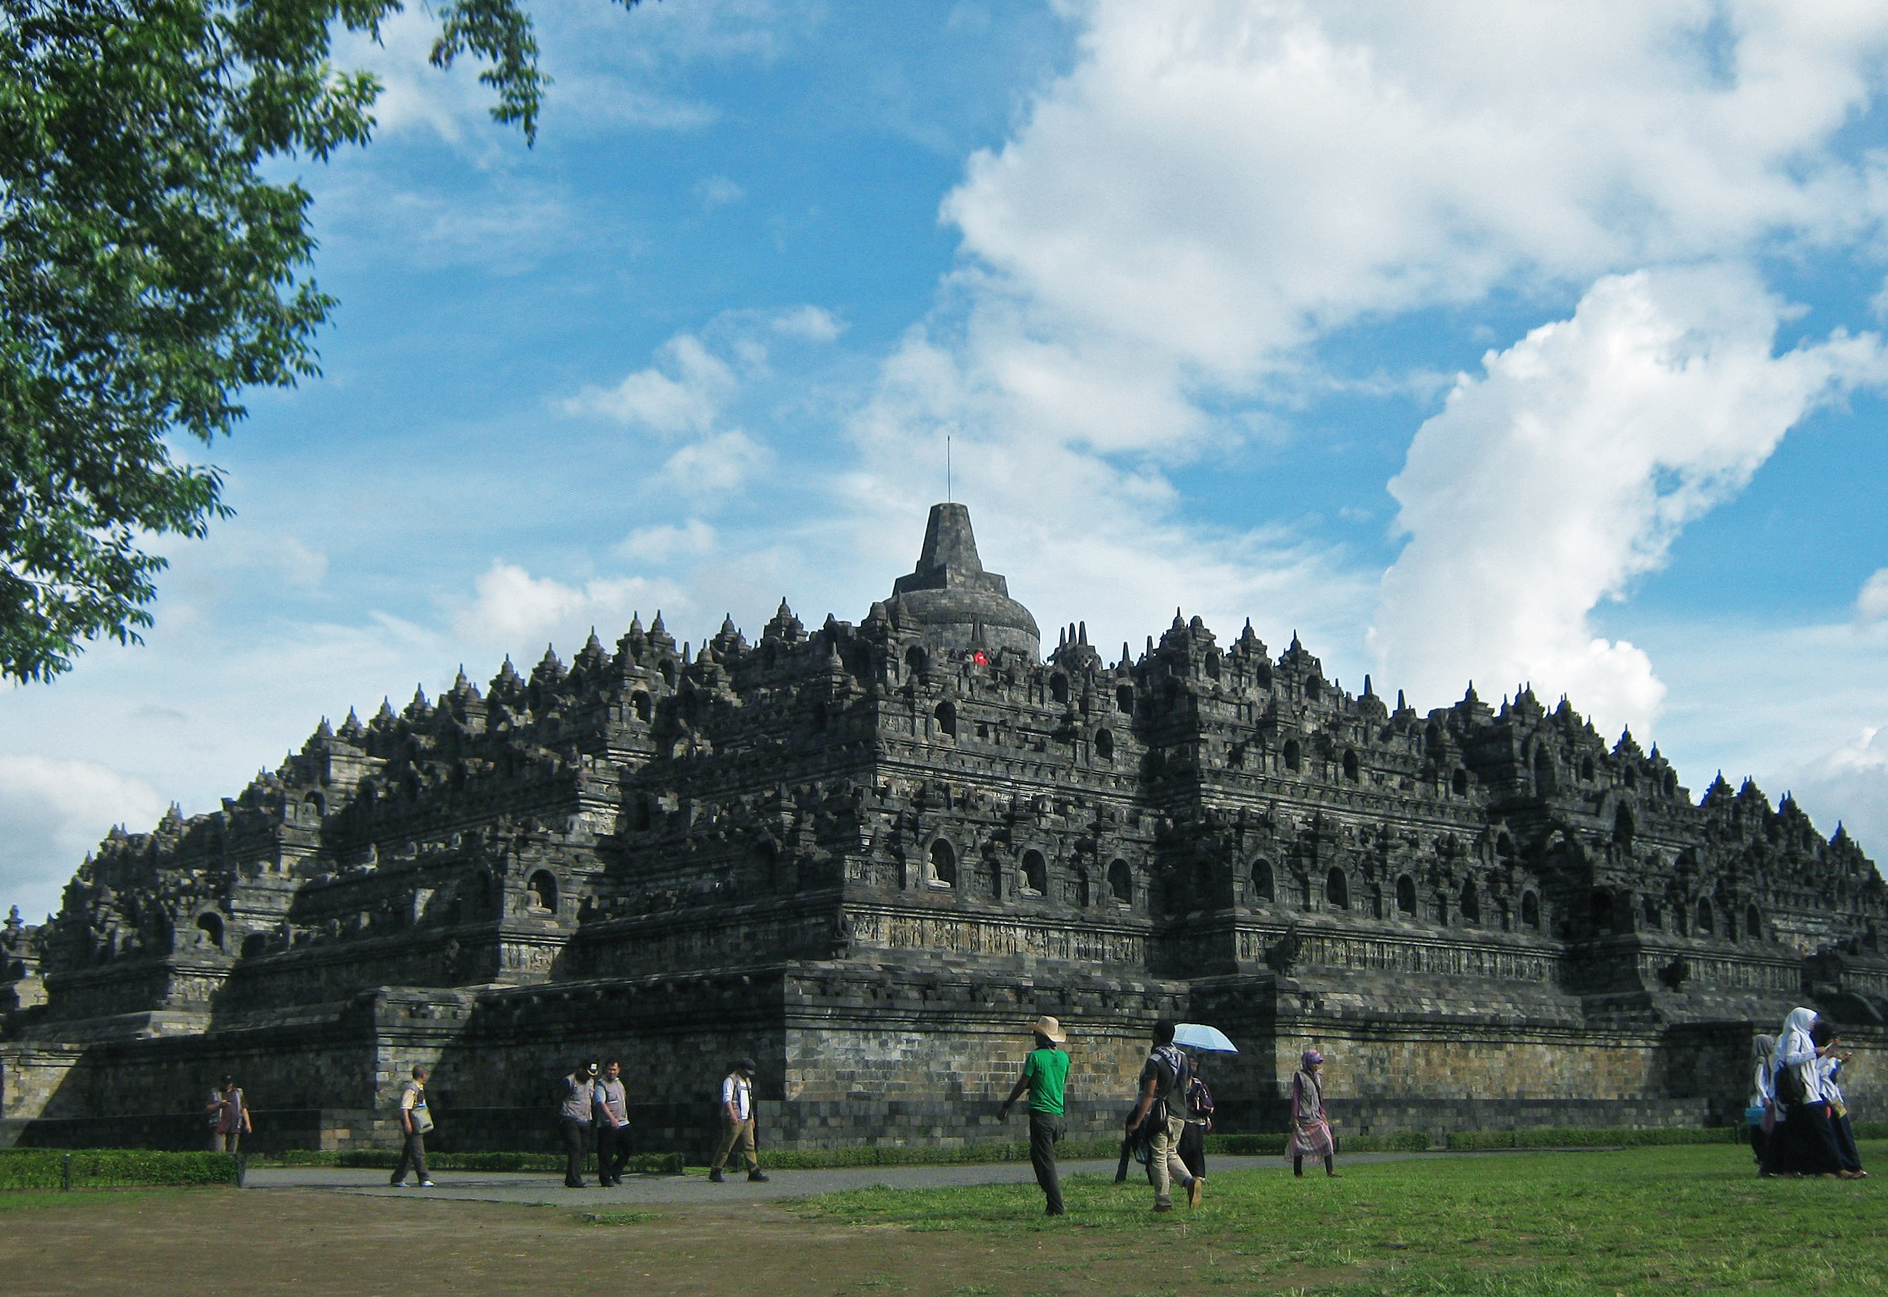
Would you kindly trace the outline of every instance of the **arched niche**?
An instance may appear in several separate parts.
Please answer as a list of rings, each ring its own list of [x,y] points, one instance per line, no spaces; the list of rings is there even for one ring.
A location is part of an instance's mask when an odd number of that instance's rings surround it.
[[[555,913],[558,907],[559,891],[555,876],[547,870],[538,870],[530,875],[526,883],[528,908],[536,912]]]
[[[957,716],[954,704],[947,700],[938,704],[934,711],[934,717],[938,733],[944,737],[955,738],[957,734]]]
[[[1032,849],[1024,851],[1021,864],[1022,884],[1026,893],[1041,896],[1048,892],[1048,873],[1046,859],[1042,852]]]
[[[1349,893],[1348,882],[1343,870],[1334,867],[1328,872],[1325,882],[1325,901],[1330,908],[1338,910],[1347,910],[1349,906]]]
[[[1271,863],[1262,857],[1253,862],[1250,872],[1250,882],[1249,903],[1272,903],[1276,896],[1276,884],[1274,871]]]
[[[1537,932],[1541,926],[1541,912],[1539,898],[1535,892],[1528,890],[1523,893],[1521,900],[1520,915],[1523,928]]]
[[[1108,869],[1107,878],[1110,895],[1116,904],[1123,905],[1131,905],[1133,901],[1133,880],[1131,868],[1125,860],[1118,858],[1112,861]]]
[[[957,879],[957,853],[947,840],[940,838],[933,842],[929,856],[929,882],[942,887],[955,887]]]
[[[1417,912],[1417,894],[1414,881],[1408,874],[1398,876],[1395,884],[1396,906],[1399,913],[1414,918]]]

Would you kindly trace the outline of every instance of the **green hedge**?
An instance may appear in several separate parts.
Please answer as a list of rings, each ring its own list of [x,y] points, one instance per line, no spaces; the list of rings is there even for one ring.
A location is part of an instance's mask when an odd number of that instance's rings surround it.
[[[1653,1128],[1549,1128],[1506,1131],[1454,1131],[1446,1134],[1446,1146],[1451,1150],[1535,1149],[1683,1145],[1739,1142],[1744,1139],[1743,1127],[1684,1128],[1657,1127]]]
[[[236,1183],[237,1159],[233,1154],[204,1152],[164,1152],[145,1150],[0,1150],[0,1190],[56,1190],[65,1187],[66,1158],[71,1158],[71,1187],[76,1188],[223,1185]]]
[[[427,1160],[430,1170],[489,1172],[553,1172],[561,1174],[566,1168],[566,1155],[560,1152],[513,1152],[429,1152]],[[250,1159],[252,1165],[331,1167],[391,1170],[399,1158],[397,1149],[358,1149],[354,1150],[293,1150]],[[631,1155],[625,1169],[635,1173],[680,1174],[684,1166],[681,1153],[645,1153]]]

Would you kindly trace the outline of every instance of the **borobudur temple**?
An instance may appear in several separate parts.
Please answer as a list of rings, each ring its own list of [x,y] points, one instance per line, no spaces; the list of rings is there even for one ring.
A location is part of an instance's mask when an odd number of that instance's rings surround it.
[[[1156,1017],[1212,1022],[1243,1049],[1214,1069],[1223,1129],[1282,1129],[1282,1093],[1299,1051],[1314,1041],[1331,1057],[1333,1108],[1353,1131],[1730,1123],[1742,1113],[1751,1032],[1807,1001],[1842,1021],[1850,1044],[1878,1052],[1888,988],[1882,878],[1845,832],[1824,839],[1795,804],[1717,779],[1696,802],[1666,759],[1625,735],[1609,743],[1564,700],[1549,709],[1525,687],[1497,709],[1475,695],[1428,713],[1336,687],[1296,638],[1276,657],[1248,626],[1225,645],[1196,616],[1110,664],[1077,623],[1043,656],[1035,619],[981,563],[964,506],[933,508],[917,564],[861,621],[806,626],[783,604],[752,643],[730,621],[694,652],[654,624],[493,679],[316,730],[298,752],[213,812],[111,835],[81,867],[48,925],[0,933],[0,1143],[195,1145],[210,1083],[234,1072],[256,1111],[258,1148],[391,1143],[398,1076],[426,1061],[444,1148],[531,1148],[552,1139],[551,1083],[580,1058],[622,1059],[640,1148],[700,1150],[714,1122],[713,1087],[729,1057],[757,1057],[762,1139],[776,1148],[1001,1138],[995,1115],[1037,1013],[1055,1013],[1072,1033],[1071,1129],[1115,1133]],[[1881,1101],[1856,1085],[1862,1116]]]

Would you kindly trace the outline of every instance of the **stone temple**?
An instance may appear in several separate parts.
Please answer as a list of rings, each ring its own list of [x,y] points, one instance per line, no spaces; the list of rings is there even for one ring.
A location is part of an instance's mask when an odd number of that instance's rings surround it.
[[[693,652],[655,623],[494,678],[329,728],[214,812],[109,837],[72,880],[55,919],[0,933],[0,1141],[195,1144],[204,1093],[227,1070],[247,1088],[263,1146],[338,1147],[391,1141],[398,1076],[428,1061],[444,1148],[548,1145],[554,1080],[580,1058],[621,1057],[643,1148],[701,1150],[713,1124],[713,1087],[730,1056],[758,1058],[763,1143],[778,1147],[1016,1138],[994,1119],[1037,1013],[1056,1013],[1072,1030],[1071,1126],[1079,1134],[1116,1132],[1155,1017],[1215,1023],[1244,1051],[1213,1068],[1226,1129],[1282,1129],[1282,1091],[1299,1052],[1314,1041],[1329,1055],[1334,1109],[1352,1131],[1726,1123],[1742,1115],[1751,1034],[1806,1001],[1839,1018],[1852,1045],[1879,1050],[1888,991],[1883,879],[1844,831],[1824,839],[1796,805],[1718,780],[1695,802],[1665,759],[1522,690],[1497,710],[1475,695],[1429,713],[1339,689],[1297,640],[1275,657],[1248,626],[1226,645],[1195,617],[1110,664],[1076,624],[1044,655],[1035,619],[981,563],[964,506],[934,507],[916,567],[859,621],[806,626],[783,604],[752,643],[730,622]],[[1858,1116],[1881,1103],[1857,1084]]]

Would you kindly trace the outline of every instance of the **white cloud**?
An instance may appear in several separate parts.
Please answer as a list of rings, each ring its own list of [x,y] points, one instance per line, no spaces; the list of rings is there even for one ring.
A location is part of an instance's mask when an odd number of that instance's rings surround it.
[[[677,557],[705,554],[714,550],[718,537],[715,528],[699,518],[692,518],[682,525],[657,525],[634,530],[617,548],[618,555],[633,562],[665,563]]]
[[[580,642],[592,626],[607,630],[627,625],[634,612],[662,605],[677,609],[689,602],[677,587],[639,577],[601,578],[576,587],[547,577],[534,577],[521,566],[497,561],[475,581],[476,599],[453,619],[455,632],[463,640],[516,652],[541,640]]]
[[[1118,586],[1177,550],[1236,567],[1272,546],[1185,526],[1160,474],[1179,464],[1211,464],[1254,420],[1250,407],[1348,380],[1318,373],[1317,346],[1350,326],[1376,326],[1434,306],[1472,307],[1496,292],[1559,301],[1612,275],[1650,267],[1658,284],[1679,285],[1670,266],[1748,264],[1777,247],[1855,243],[1880,229],[1888,185],[1832,146],[1838,132],[1874,102],[1888,45],[1888,9],[1680,0],[1564,5],[1214,0],[1096,0],[1082,7],[1078,63],[1039,92],[1004,145],[975,155],[941,213],[962,232],[962,258],[931,317],[885,366],[882,391],[857,428],[872,450],[863,473],[912,486],[935,477],[933,443],[954,436],[969,481],[976,455],[1040,468],[1016,501],[1049,528],[1084,535],[1131,500],[1141,526],[1171,526],[1167,544],[1124,548]],[[1620,364],[1646,381],[1586,400],[1584,415],[1650,436],[1556,510],[1563,529],[1597,536],[1624,523],[1623,542],[1594,545],[1564,591],[1518,591],[1481,531],[1422,526],[1380,628],[1391,660],[1419,667],[1401,641],[1426,618],[1454,652],[1463,602],[1488,609],[1525,594],[1531,641],[1476,642],[1497,671],[1559,675],[1604,709],[1644,716],[1660,692],[1644,653],[1585,631],[1585,611],[1658,562],[1677,528],[1739,487],[1856,344],[1840,342],[1774,361],[1767,351],[1779,312],[1754,276],[1722,306],[1661,300],[1676,329],[1704,328],[1696,343],[1625,329]],[[1569,338],[1599,327],[1597,288],[1587,315],[1513,351],[1513,367],[1536,353],[1564,371],[1556,401],[1574,400],[1580,371],[1612,363],[1602,352],[1567,356]],[[1525,455],[1508,443],[1513,498],[1550,497],[1569,454]],[[1461,394],[1486,419],[1497,397],[1520,401],[1523,375],[1512,369]],[[1426,447],[1404,474],[1410,492],[1442,490],[1422,484]],[[1712,413],[1694,427],[1669,404],[1679,396]],[[1375,387],[1422,386],[1421,376],[1374,375]],[[1447,673],[1458,693],[1470,658],[1457,655]],[[1412,584],[1419,561],[1449,576]],[[1692,277],[1700,284],[1738,280],[1727,270]],[[1730,407],[1746,397],[1770,403],[1741,415]]]
[[[658,352],[658,365],[628,374],[614,389],[586,387],[577,396],[558,403],[564,413],[600,415],[631,426],[640,426],[662,434],[706,433],[739,386],[733,370],[692,334],[680,334],[666,342]]]
[[[1856,614],[1859,620],[1865,623],[1874,623],[1888,617],[1888,567],[1876,571],[1862,585],[1856,601]]]
[[[1840,337],[1773,357],[1770,348],[1782,308],[1746,272],[1719,268],[1612,277],[1596,282],[1570,320],[1542,326],[1505,352],[1488,354],[1483,377],[1460,377],[1442,412],[1423,425],[1391,490],[1401,507],[1397,525],[1410,541],[1386,576],[1371,644],[1387,675],[1437,706],[1459,695],[1467,677],[1504,690],[1526,680],[1550,694],[1565,691],[1606,725],[1649,725],[1665,693],[1646,654],[1629,643],[1595,637],[1587,617],[1601,599],[1623,597],[1633,579],[1663,565],[1672,540],[1685,524],[1742,488],[1789,428],[1819,401],[1853,382],[1880,378],[1882,359],[1878,339]]]
[[[717,175],[704,178],[695,185],[695,193],[698,200],[705,207],[711,208],[739,202],[745,198],[745,191],[740,185],[728,177]]]
[[[771,324],[773,331],[784,336],[808,342],[827,343],[834,341],[844,332],[846,325],[827,310],[809,304],[775,317]]]
[[[724,502],[741,491],[752,478],[774,463],[774,453],[739,430],[728,430],[686,445],[671,454],[651,483],[656,488],[669,490],[696,502]]]
[[[1516,274],[1568,283],[1658,260],[1734,255],[1778,229],[1824,240],[1874,226],[1866,175],[1822,148],[1871,96],[1888,30],[1888,11],[1858,5],[1838,14],[1795,4],[1630,3],[1516,6],[1446,3],[1277,3],[1099,0],[1089,8],[1080,64],[1038,99],[1024,127],[1000,150],[979,153],[943,210],[964,232],[966,249],[1026,306],[1030,323],[1067,339],[1128,341],[1218,382],[1244,383],[1298,346],[1360,317],[1475,299]],[[1703,54],[1714,11],[1726,18],[1728,81]]]
[[[94,848],[114,824],[125,824],[135,831],[150,827],[163,813],[168,802],[147,782],[93,761],[56,759],[34,754],[0,754],[0,840],[8,844],[0,863],[0,903],[19,905],[28,923],[57,910],[64,885],[87,852]]]

